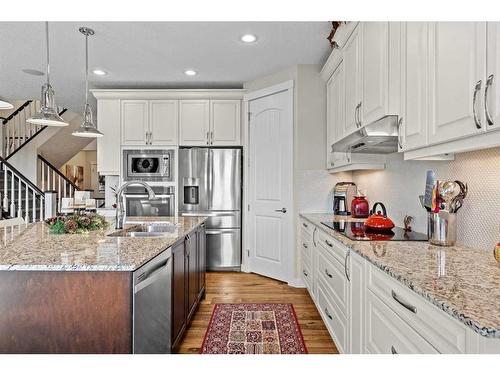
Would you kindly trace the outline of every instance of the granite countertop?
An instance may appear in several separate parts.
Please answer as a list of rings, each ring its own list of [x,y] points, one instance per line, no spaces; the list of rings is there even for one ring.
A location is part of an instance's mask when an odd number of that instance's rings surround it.
[[[399,241],[353,241],[323,225],[321,221],[328,221],[351,220],[345,217],[335,217],[331,214],[311,214],[301,213],[300,215],[332,236],[382,270],[453,317],[459,320],[483,336],[487,337],[500,338],[500,266],[493,257],[492,250],[483,250],[470,248],[458,245],[451,247],[445,247],[433,246],[427,242]]]
[[[12,227],[0,228],[0,270],[63,271],[134,271],[151,259],[176,242],[205,221],[206,217],[156,217],[154,218],[134,218],[141,221],[167,221],[178,224],[175,231],[161,237],[132,238],[128,237],[111,237],[107,235],[116,231],[112,222],[108,230],[94,231],[87,234],[67,234],[59,235],[50,233],[48,225],[42,222],[18,225]],[[126,228],[134,225],[125,225]]]

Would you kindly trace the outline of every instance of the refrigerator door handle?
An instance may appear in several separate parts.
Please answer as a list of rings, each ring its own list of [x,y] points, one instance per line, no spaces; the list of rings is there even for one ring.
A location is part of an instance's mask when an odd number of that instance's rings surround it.
[[[214,180],[213,171],[214,167],[213,162],[213,150],[209,148],[208,153],[208,194],[209,196],[208,209],[211,210],[213,205],[212,203],[213,199],[213,178]]]

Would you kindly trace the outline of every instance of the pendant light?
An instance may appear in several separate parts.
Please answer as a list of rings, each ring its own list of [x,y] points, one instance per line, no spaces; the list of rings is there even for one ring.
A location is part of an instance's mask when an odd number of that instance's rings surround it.
[[[35,115],[27,120],[28,123],[45,126],[51,126],[60,127],[69,125],[66,121],[59,116],[55,100],[55,93],[50,83],[50,71],[49,48],[49,31],[48,22],[45,23],[46,39],[47,76],[47,82],[42,86],[41,93],[41,107],[39,112]]]
[[[6,110],[14,108],[12,107],[14,106],[10,103],[6,101],[4,101],[0,99],[0,110]]]
[[[93,138],[102,137],[103,135],[97,128],[93,121],[93,115],[91,106],[88,99],[88,37],[95,34],[91,28],[82,27],[78,29],[85,37],[85,54],[86,58],[85,69],[85,103],[83,115],[84,119],[82,125],[76,130],[71,134],[78,137],[82,137]]]

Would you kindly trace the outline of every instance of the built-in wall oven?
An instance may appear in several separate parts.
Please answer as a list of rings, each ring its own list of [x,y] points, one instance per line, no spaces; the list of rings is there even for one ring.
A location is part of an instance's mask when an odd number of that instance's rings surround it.
[[[137,186],[129,186],[126,190],[123,196],[124,201],[125,213],[124,221],[129,223],[134,220],[135,217],[140,217],[171,216],[175,216],[175,195],[173,186],[152,186],[152,188],[155,193],[156,199],[153,200],[149,200],[149,196],[145,188]]]
[[[174,175],[174,150],[148,150],[123,150],[123,180],[125,181],[138,180],[156,182],[173,181]]]

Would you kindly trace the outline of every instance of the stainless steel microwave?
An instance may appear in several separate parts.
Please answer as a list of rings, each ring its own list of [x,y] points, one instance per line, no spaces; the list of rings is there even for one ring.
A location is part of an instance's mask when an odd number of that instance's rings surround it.
[[[174,176],[174,150],[151,150],[123,150],[123,180],[126,181],[134,180],[149,181],[172,181]]]

